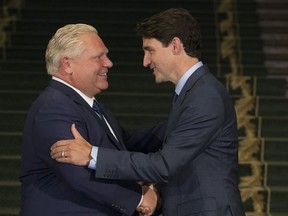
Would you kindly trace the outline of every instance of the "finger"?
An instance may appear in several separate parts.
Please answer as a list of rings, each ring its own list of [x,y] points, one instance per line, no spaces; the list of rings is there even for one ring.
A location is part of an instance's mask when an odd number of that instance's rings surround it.
[[[67,140],[61,140],[59,141],[58,141],[51,146],[51,150],[54,149],[58,149],[56,148],[67,146]]]
[[[61,151],[58,151],[52,150],[50,154],[52,159],[57,159],[55,158],[61,157]]]
[[[61,151],[56,151],[52,150],[54,151],[50,153],[52,154],[50,154],[53,159],[61,157]]]
[[[151,212],[150,208],[141,206],[137,208],[137,211],[143,214],[149,214]]]
[[[76,128],[76,125],[73,123],[71,127],[71,131],[75,139],[84,139],[81,135]]]
[[[141,206],[137,208],[138,213],[139,212],[142,212],[143,208],[143,206],[142,208]]]
[[[141,212],[144,216],[148,216],[152,214],[150,208],[146,207],[143,207]]]
[[[57,142],[53,144],[50,149],[52,150],[56,148],[57,148]]]
[[[55,158],[59,156],[59,153],[61,157],[61,152],[63,151],[67,152],[66,148],[60,147],[56,147],[52,149],[51,150],[50,155],[55,157]]]
[[[142,211],[143,215],[144,213],[145,215],[150,213],[150,208],[146,207],[144,207]]]
[[[56,159],[61,157],[61,152],[57,152],[55,153],[51,153],[51,157],[52,159]]]
[[[71,163],[71,160],[69,158],[65,158],[62,157],[54,159],[58,162],[65,163]]]
[[[71,155],[70,154],[69,150],[62,149],[54,150],[56,149],[52,150],[50,154],[52,159],[62,158],[65,157],[63,158],[67,158]]]

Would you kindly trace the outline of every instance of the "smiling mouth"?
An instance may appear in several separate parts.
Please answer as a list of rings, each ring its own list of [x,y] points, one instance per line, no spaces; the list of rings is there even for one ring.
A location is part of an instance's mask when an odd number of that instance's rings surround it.
[[[102,72],[104,73],[98,73],[99,76],[107,76],[107,72]]]

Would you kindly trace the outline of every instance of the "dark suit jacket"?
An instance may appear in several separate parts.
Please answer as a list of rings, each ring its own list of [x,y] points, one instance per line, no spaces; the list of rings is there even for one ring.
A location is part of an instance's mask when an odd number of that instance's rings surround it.
[[[165,139],[162,147],[158,152],[145,155],[140,153],[119,152],[112,152],[104,148],[99,148],[96,170],[96,178],[107,178],[105,173],[110,172],[117,173],[117,179],[136,180],[143,180],[157,183],[161,183],[162,203],[163,216],[184,216],[189,215],[202,216],[240,216],[244,215],[238,187],[238,141],[236,117],[234,108],[229,95],[224,87],[208,70],[207,66],[202,66],[192,74],[187,81],[180,94],[173,109],[170,114]],[[112,156],[115,160],[109,160]]]
[[[60,139],[73,139],[70,129],[72,123],[76,123],[76,126],[80,133],[92,144],[111,149],[122,150],[126,149],[123,139],[131,140],[131,145],[136,142],[138,138],[131,137],[122,130],[117,122],[108,112],[104,110],[104,115],[111,125],[120,142],[117,142],[109,130],[102,126],[103,123],[88,104],[74,90],[59,82],[52,80],[49,85],[33,104],[27,116],[23,137],[22,152],[22,167],[20,179],[22,185],[21,216],[57,216],[55,215],[103,216],[132,215],[140,201],[142,193],[141,187],[134,181],[105,180],[95,179],[94,172],[87,168],[66,164],[59,163],[50,158],[50,149],[52,144]],[[141,133],[140,138],[145,133]],[[115,175],[110,172],[110,176]]]

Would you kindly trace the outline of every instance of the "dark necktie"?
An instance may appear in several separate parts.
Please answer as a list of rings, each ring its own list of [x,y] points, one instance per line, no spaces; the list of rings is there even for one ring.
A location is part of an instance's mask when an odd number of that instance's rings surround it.
[[[102,120],[105,120],[103,118],[103,114],[99,105],[97,101],[95,100],[93,100],[93,107],[92,105],[93,110],[97,113]]]
[[[98,102],[95,100],[93,100],[93,104],[92,106],[93,110],[97,113],[101,120],[103,120],[104,127],[105,127],[110,131],[117,141],[118,141],[118,139],[115,134],[113,130],[109,124],[104,117],[103,113],[102,112]]]
[[[176,102],[178,97],[178,94],[175,92],[174,91],[173,100],[173,107]]]

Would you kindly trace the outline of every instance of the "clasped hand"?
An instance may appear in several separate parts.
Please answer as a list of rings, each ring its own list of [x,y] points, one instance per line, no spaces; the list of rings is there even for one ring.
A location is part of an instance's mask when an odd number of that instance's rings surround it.
[[[143,192],[143,198],[141,204],[140,202],[140,206],[138,206],[137,211],[141,213],[145,216],[149,216],[153,214],[157,206],[157,204],[158,198],[157,193],[153,185],[154,184],[149,184],[151,185],[144,185],[142,186]]]

